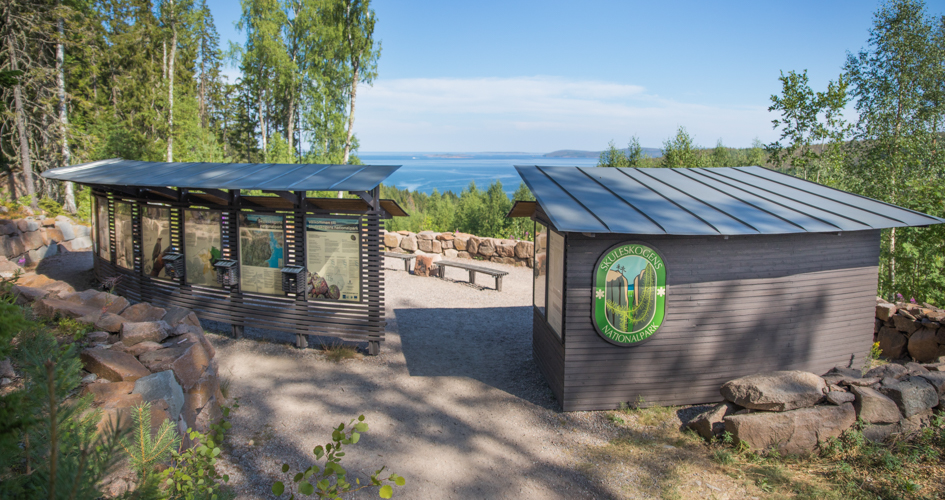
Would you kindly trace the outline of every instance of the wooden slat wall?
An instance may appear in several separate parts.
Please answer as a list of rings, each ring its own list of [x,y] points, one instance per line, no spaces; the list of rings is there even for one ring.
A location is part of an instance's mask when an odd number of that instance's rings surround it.
[[[562,402],[564,395],[564,363],[565,355],[564,346],[537,309],[533,309],[534,314],[533,327],[533,356],[535,361],[558,400]]]
[[[176,281],[156,279],[122,268],[95,254],[94,271],[98,280],[113,276],[122,276],[117,292],[133,301],[148,301],[160,307],[178,306],[190,308],[202,319],[218,321],[233,325],[255,327],[292,333],[326,336],[361,342],[380,342],[384,340],[385,323],[383,294],[384,290],[380,245],[381,213],[362,214],[361,248],[362,302],[311,300],[289,296],[273,296],[240,292],[237,287],[229,289],[180,284]],[[304,215],[318,213],[297,211],[291,215],[293,223],[291,239],[285,242],[293,247],[286,259],[304,264]],[[223,228],[223,252],[238,258],[238,235],[235,220],[237,210],[224,211]],[[183,204],[171,204],[171,237],[172,243],[179,251],[183,250]],[[135,203],[144,202],[127,196],[118,195],[121,199]],[[109,200],[109,211],[113,220],[113,203]]]
[[[663,405],[698,403],[720,401],[719,386],[733,378],[762,371],[799,369],[820,374],[837,365],[861,367],[871,347],[879,254],[879,230],[844,233],[748,236],[732,237],[640,237],[599,234],[592,238],[570,232],[567,239],[564,356],[563,366],[551,344],[557,342],[537,315],[535,321],[535,355],[552,388],[563,383],[561,400],[565,411],[608,409],[643,398],[646,402]],[[643,242],[662,253],[667,269],[667,318],[662,328],[649,340],[634,347],[619,347],[603,341],[591,323],[593,266],[609,247],[624,241]]]

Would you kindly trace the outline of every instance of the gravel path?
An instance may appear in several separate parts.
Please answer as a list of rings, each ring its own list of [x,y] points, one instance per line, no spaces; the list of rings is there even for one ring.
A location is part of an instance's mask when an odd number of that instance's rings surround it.
[[[230,396],[239,398],[240,408],[233,413],[232,448],[226,469],[241,498],[270,498],[269,488],[284,461],[299,470],[308,465],[313,446],[328,442],[332,427],[364,413],[371,430],[350,450],[342,462],[363,477],[383,464],[407,479],[406,486],[394,489],[397,498],[426,499],[467,498],[609,498],[583,476],[569,450],[582,445],[603,445],[616,435],[602,413],[582,412],[563,414],[533,361],[531,350],[531,269],[491,264],[509,271],[500,293],[493,290],[491,278],[479,279],[481,286],[414,276],[390,268],[386,272],[387,332],[381,355],[333,363],[318,349],[298,350],[288,344],[211,335],[223,375],[230,380]],[[465,280],[466,272],[451,269],[446,276]],[[403,267],[399,260],[386,263],[389,268]],[[377,498],[374,491],[353,498]],[[263,334],[249,330],[247,337]]]

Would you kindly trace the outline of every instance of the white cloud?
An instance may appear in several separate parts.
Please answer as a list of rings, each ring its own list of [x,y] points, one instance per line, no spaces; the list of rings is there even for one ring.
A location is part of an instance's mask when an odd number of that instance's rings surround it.
[[[600,81],[586,81],[552,77],[515,77],[511,78],[427,78],[379,80],[372,86],[359,88],[355,127],[364,151],[518,151],[545,152],[557,149],[602,149],[611,138],[622,145],[633,135],[639,136],[644,146],[657,147],[682,124],[701,146],[713,146],[719,137],[730,146],[747,146],[755,136],[767,141],[774,137],[765,103],[734,107],[721,107],[664,98],[640,86]]]

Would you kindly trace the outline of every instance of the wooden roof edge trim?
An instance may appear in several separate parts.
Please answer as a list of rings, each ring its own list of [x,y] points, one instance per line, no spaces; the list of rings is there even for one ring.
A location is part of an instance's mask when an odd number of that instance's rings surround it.
[[[519,218],[521,217],[530,218],[535,214],[537,206],[537,201],[524,201],[520,200],[515,202],[505,218]]]

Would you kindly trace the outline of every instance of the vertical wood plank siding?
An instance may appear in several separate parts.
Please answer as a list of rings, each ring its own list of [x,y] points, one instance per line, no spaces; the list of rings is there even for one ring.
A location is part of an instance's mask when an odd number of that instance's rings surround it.
[[[837,365],[861,367],[871,347],[881,232],[874,230],[842,233],[815,233],[721,237],[653,236],[567,234],[564,358],[560,360],[560,345],[537,314],[535,319],[534,350],[538,363],[566,411],[608,409],[643,398],[647,403],[666,405],[721,401],[719,389],[725,381],[748,374],[773,370],[806,370],[820,374]],[[661,252],[667,268],[667,317],[661,329],[649,340],[634,347],[620,347],[607,343],[598,335],[591,322],[593,268],[602,254],[614,244],[630,241],[645,243]]]
[[[176,281],[152,278],[141,273],[121,268],[114,263],[114,225],[109,222],[112,261],[94,255],[94,274],[99,281],[112,276],[122,276],[116,292],[134,301],[148,301],[159,307],[181,306],[192,309],[200,318],[246,327],[256,327],[299,334],[321,335],[359,342],[383,342],[386,323],[384,312],[384,287],[380,245],[381,214],[377,210],[359,214],[362,218],[361,239],[361,286],[362,300],[358,302],[319,300],[307,300],[303,297],[266,295],[241,292],[238,287],[217,288],[194,285],[181,285]],[[325,216],[328,212],[297,210],[291,213],[293,227],[286,244],[292,248],[286,261],[305,264],[303,219],[307,213]],[[239,209],[231,208],[223,212],[222,251],[231,258],[238,258],[238,230],[235,218]],[[183,230],[182,210],[187,204],[168,203],[171,207],[171,241],[178,251],[183,250]],[[144,202],[127,196],[119,196],[125,201],[136,204]],[[110,219],[114,220],[114,203],[108,199]]]

